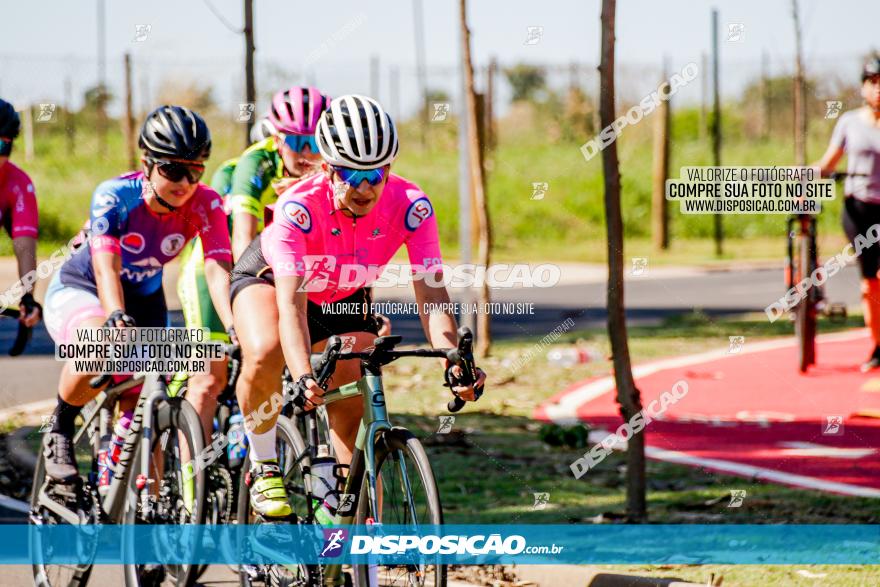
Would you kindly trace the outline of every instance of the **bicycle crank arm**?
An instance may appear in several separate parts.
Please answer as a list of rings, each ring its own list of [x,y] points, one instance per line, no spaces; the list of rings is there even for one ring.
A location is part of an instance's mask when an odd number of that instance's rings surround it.
[[[49,510],[63,519],[68,523],[72,525],[80,525],[84,522],[80,515],[72,510],[57,503],[46,495],[44,489],[41,489],[37,501],[39,506],[42,506]]]

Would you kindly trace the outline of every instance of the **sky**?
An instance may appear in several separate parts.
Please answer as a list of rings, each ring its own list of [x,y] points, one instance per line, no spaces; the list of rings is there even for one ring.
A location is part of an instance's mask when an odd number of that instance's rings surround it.
[[[416,97],[413,1],[380,1],[326,0],[315,2],[255,0],[255,26],[260,96],[281,84],[313,81],[332,94],[370,91],[370,56],[378,57],[380,65],[379,100],[393,100],[388,67],[399,67],[402,109]],[[662,1],[618,0],[617,54],[622,80],[643,94],[657,79],[637,72],[658,67],[665,55],[674,71],[691,62],[700,63],[700,55],[710,49],[710,11],[714,6],[720,11],[722,91],[734,91],[760,68],[761,54],[766,54],[773,68],[788,67],[793,59],[794,39],[789,0]],[[122,83],[122,54],[132,52],[138,95],[154,97],[163,80],[213,85],[218,103],[233,104],[242,92],[243,36],[228,29],[209,8],[209,4],[234,27],[242,27],[242,0],[106,0],[108,82],[115,87]],[[65,78],[70,80],[75,98],[97,80],[97,0],[42,0],[38,3],[5,0],[0,32],[0,96],[20,102],[62,98]],[[586,75],[592,75],[599,56],[600,0],[533,1],[470,0],[468,13],[475,63],[484,66],[493,55],[504,65],[520,61],[565,66],[574,61],[584,64]],[[859,56],[880,45],[877,41],[880,2],[849,0],[800,0],[805,56],[810,67],[837,72],[846,78],[857,78]],[[458,59],[458,2],[451,0],[423,0],[424,34],[430,86],[456,91],[455,67]],[[543,27],[539,42],[527,44],[528,27]],[[727,40],[730,25],[742,26],[739,40]],[[149,25],[149,33],[137,41],[136,25]],[[555,81],[566,84],[567,74],[561,69]],[[700,95],[694,86],[688,96]]]

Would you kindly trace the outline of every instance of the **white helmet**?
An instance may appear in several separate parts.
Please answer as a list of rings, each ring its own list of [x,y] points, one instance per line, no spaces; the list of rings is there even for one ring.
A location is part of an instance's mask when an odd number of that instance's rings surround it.
[[[357,95],[344,95],[333,100],[329,109],[322,114],[316,129],[315,136],[319,150],[325,161],[331,165],[359,169],[371,169],[381,167],[392,162],[396,158],[399,149],[397,133],[393,121],[377,101],[368,97]]]
[[[267,116],[263,116],[257,123],[253,125],[250,131],[250,139],[253,144],[267,138],[276,134],[276,130]]]

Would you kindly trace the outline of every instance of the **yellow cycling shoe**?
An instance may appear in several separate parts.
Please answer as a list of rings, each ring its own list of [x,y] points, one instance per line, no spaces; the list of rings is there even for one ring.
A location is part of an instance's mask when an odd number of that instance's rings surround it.
[[[258,514],[267,518],[282,518],[291,515],[292,511],[289,501],[287,492],[284,486],[282,474],[276,459],[254,463],[246,478],[246,483],[249,488],[251,508]]]

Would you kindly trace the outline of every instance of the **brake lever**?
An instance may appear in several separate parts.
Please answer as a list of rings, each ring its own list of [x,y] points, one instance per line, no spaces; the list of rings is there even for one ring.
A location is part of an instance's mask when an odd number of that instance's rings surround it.
[[[455,386],[469,386],[475,383],[478,377],[472,350],[473,336],[469,328],[463,327],[458,329],[459,343],[457,348],[448,354],[448,358],[451,364],[444,374],[447,386],[451,388]],[[448,411],[454,413],[459,411],[465,406],[466,401],[456,395],[447,405]],[[474,386],[475,401],[481,397],[485,385]],[[453,365],[458,365],[462,371],[462,375],[456,378],[451,372]]]
[[[328,340],[318,365],[315,378],[317,385],[326,391],[327,385],[327,381],[335,369],[335,366],[343,344],[342,339],[336,335],[332,335]],[[303,389],[296,389],[292,400],[294,405],[300,409],[304,409],[307,401]]]

